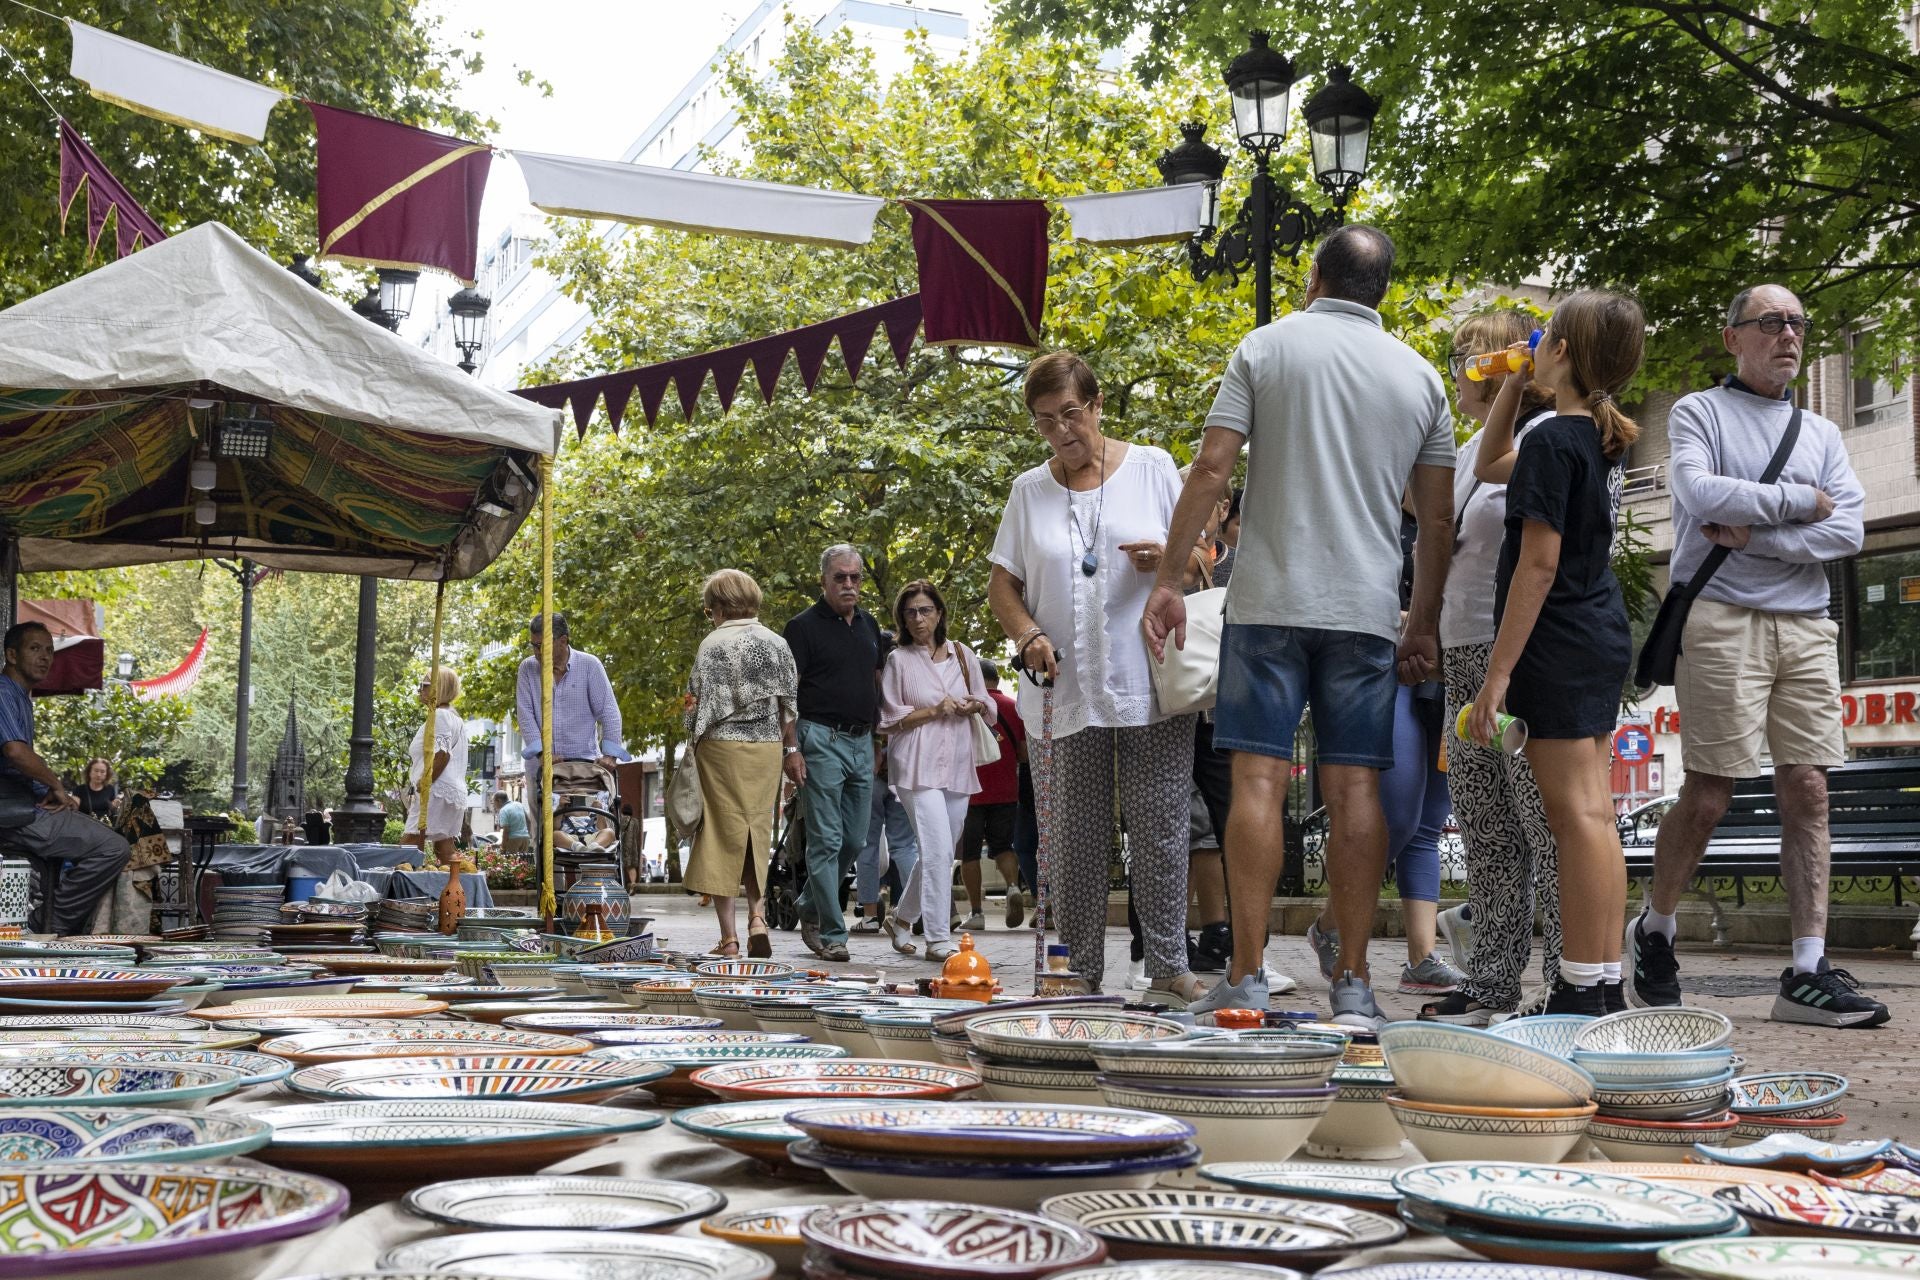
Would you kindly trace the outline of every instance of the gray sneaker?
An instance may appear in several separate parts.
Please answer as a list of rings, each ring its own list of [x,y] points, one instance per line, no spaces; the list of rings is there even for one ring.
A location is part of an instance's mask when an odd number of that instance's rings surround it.
[[[1447,945],[1453,967],[1458,970],[1469,970],[1472,964],[1472,950],[1475,933],[1474,925],[1468,914],[1468,904],[1463,903],[1438,914],[1437,923],[1439,931]]]
[[[972,931],[983,931],[986,927],[983,913],[977,911],[970,914],[956,927],[963,930]]]
[[[1309,944],[1317,953],[1320,970],[1324,979],[1332,983],[1334,975],[1334,969],[1339,957],[1340,945],[1340,935],[1337,929],[1322,933],[1316,920],[1310,924],[1306,937]]]
[[[1331,1021],[1365,1031],[1377,1031],[1389,1021],[1376,1002],[1370,985],[1348,971],[1330,985]]]
[[[1019,928],[1025,917],[1025,901],[1019,887],[1009,886],[1005,895],[1006,917],[1007,928],[1012,929]]]
[[[1224,1009],[1248,1008],[1265,1011],[1269,1006],[1269,990],[1262,974],[1252,974],[1237,983],[1231,983],[1224,977],[1210,990],[1186,1006],[1188,1013],[1197,1014]]]
[[[800,922],[800,932],[803,945],[816,956],[824,955],[819,924],[818,921],[803,917]]]
[[[1454,992],[1465,979],[1464,975],[1434,954],[1430,953],[1416,965],[1403,964],[1397,990],[1402,994],[1423,995],[1442,995]]]

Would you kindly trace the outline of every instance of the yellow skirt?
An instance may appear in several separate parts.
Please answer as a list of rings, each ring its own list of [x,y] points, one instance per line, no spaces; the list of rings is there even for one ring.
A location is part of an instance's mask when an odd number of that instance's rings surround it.
[[[696,760],[704,810],[703,821],[692,848],[682,882],[688,891],[718,896],[740,895],[750,864],[756,885],[764,892],[774,818],[782,775],[783,748],[780,742],[746,742],[707,739],[697,744]]]

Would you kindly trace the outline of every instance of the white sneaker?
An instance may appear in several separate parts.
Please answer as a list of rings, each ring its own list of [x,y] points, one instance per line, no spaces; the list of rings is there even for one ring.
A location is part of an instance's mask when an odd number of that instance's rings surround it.
[[[1263,977],[1270,995],[1278,995],[1292,992],[1298,988],[1298,981],[1267,966],[1262,971]]]
[[[1144,991],[1151,985],[1146,973],[1146,968],[1144,959],[1130,962],[1127,981],[1129,989]]]

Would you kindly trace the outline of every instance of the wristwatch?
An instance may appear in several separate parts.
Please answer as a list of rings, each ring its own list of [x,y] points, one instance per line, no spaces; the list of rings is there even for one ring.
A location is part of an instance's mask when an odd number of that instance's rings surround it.
[[[794,745],[788,745],[783,747],[783,756],[789,756],[800,753],[801,748]]]

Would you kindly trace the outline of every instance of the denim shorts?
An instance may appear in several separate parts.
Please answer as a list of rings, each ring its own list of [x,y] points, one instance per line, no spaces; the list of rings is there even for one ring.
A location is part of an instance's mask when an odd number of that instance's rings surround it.
[[[1315,754],[1318,763],[1387,769],[1393,765],[1394,700],[1397,684],[1395,643],[1367,633],[1256,624],[1229,624],[1224,628],[1213,739],[1217,749],[1293,759],[1296,730],[1306,707],[1313,706]]]

